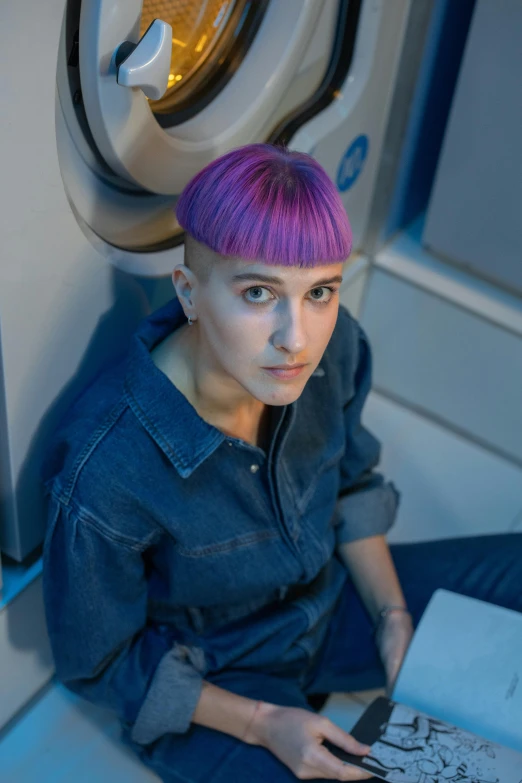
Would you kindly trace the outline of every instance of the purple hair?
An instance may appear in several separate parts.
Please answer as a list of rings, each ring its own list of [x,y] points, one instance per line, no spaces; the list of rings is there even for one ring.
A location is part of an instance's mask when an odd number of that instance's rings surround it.
[[[179,197],[176,208],[176,216],[181,227],[197,240],[205,244],[219,254],[287,266],[311,267],[346,260],[352,249],[352,232],[344,206],[332,180],[315,159],[307,154],[264,143],[256,143],[233,149],[210,163],[191,179]]]

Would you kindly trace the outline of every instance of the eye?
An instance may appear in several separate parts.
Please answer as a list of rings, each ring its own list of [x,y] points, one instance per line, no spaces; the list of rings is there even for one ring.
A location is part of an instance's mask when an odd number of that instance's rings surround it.
[[[262,299],[257,295],[251,299],[247,297],[247,302],[254,304],[266,304],[272,300],[268,299]],[[248,289],[244,293],[246,294],[252,292],[258,293],[264,291],[269,293],[268,289],[259,286],[255,286]]]
[[[337,288],[328,286],[323,286],[316,288],[312,289],[312,293],[315,292],[319,292],[330,291],[330,296],[325,300],[318,298],[312,297],[313,301],[317,302],[319,304],[328,304],[334,297],[338,290]]]

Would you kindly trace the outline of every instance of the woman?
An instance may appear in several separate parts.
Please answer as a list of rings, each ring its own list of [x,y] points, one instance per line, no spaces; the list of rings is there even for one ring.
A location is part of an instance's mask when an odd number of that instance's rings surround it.
[[[398,492],[375,471],[380,443],[361,425],[361,411],[371,385],[371,357],[365,333],[338,300],[343,263],[351,251],[351,232],[343,206],[331,180],[311,156],[257,143],[230,152],[210,164],[188,184],[177,205],[178,220],[186,232],[185,261],[172,272],[177,298],[142,322],[125,361],[96,380],[76,404],[55,441],[48,463],[49,521],[44,554],[44,589],[48,627],[59,678],[75,693],[118,711],[127,741],[163,781],[238,781],[288,783],[297,779],[355,780],[369,775],[342,762],[322,745],[323,738],[355,754],[369,750],[310,707],[310,694],[392,685],[417,621],[436,587],[445,587],[520,609],[520,569],[513,537],[503,536],[387,547],[385,536],[396,514]]]

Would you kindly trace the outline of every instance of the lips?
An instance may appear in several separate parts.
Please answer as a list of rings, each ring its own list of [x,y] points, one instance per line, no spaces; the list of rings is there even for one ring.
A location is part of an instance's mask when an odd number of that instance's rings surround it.
[[[267,369],[274,370],[278,369],[287,371],[288,370],[293,370],[304,366],[306,365],[302,363],[300,364],[282,365],[278,365],[266,367],[263,369]]]
[[[306,365],[300,365],[298,366],[288,367],[288,365],[285,369],[275,368],[263,368],[268,372],[274,377],[278,378],[282,380],[287,379],[291,379],[297,377],[304,369]]]

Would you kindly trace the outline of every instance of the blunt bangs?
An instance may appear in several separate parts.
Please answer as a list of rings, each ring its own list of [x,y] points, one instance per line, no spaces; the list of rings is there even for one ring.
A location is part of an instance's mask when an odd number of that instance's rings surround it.
[[[256,143],[233,149],[209,164],[194,176],[184,189],[177,202],[176,215],[180,226],[197,240],[205,244],[220,255],[261,261],[275,265],[309,267],[347,260],[352,248],[352,232],[344,206],[334,184],[326,172],[312,156],[269,144]]]

